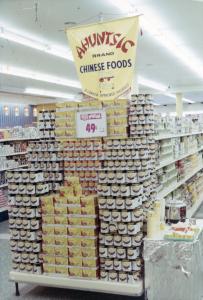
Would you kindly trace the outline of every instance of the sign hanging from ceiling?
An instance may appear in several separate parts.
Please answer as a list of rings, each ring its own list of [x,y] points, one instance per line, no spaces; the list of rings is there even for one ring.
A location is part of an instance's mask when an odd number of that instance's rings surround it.
[[[138,32],[138,17],[131,17],[107,22],[94,24],[67,29],[66,32],[73,55],[77,71],[82,87],[84,93],[94,98],[102,100],[109,99],[114,99],[123,94],[131,88],[135,67],[136,52]]]

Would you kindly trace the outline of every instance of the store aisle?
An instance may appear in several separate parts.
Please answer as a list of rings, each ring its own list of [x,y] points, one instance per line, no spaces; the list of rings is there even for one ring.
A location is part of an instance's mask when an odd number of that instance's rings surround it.
[[[11,261],[9,245],[8,222],[2,222],[0,225],[0,300],[12,300],[16,299],[21,300],[65,300],[98,300],[102,298],[104,300],[132,300],[132,298],[128,297],[102,294],[76,291],[72,290],[60,289],[35,286],[27,284],[21,284],[19,285],[21,296],[16,298],[15,294],[15,290],[14,283],[10,282],[8,276],[11,266]],[[133,300],[143,300],[142,296],[141,298],[133,298]]]

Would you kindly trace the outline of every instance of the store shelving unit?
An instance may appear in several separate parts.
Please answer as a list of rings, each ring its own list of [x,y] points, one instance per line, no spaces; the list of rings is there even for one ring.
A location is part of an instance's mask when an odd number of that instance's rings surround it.
[[[173,134],[169,135],[161,135],[155,136],[155,140],[159,141],[158,140],[168,139],[180,137],[189,136],[194,135],[203,134],[203,131],[196,131],[198,132],[186,133]]]
[[[20,142],[34,140],[38,140],[41,138],[39,137],[10,137],[12,138],[8,138],[0,139],[0,143],[7,143],[7,145],[10,141],[11,143]],[[19,156],[23,156],[27,154],[27,151],[23,151],[19,152],[15,152],[11,153],[8,152],[4,154],[0,154],[0,158],[4,158],[3,157],[10,159],[14,159],[14,157]],[[0,172],[3,172],[11,170],[20,168],[24,168],[28,166],[27,164],[22,164],[24,165],[19,165],[17,166],[4,168],[0,169]],[[5,213],[8,209],[7,205],[2,207],[0,207],[0,214],[3,213]],[[0,185],[0,189],[6,189],[8,185],[9,184],[5,183]]]
[[[67,277],[42,275],[28,274],[20,272],[10,271],[10,280],[20,283],[18,282],[37,284],[43,286],[48,286],[62,288],[67,288],[79,290],[89,291],[114,294],[130,296],[141,296],[143,293],[143,282],[144,281],[140,280],[132,284],[112,282],[106,281],[97,280],[77,279]]]
[[[192,218],[193,216],[199,208],[203,202],[203,194],[200,194],[198,198],[194,204],[189,208],[187,210],[187,218]]]
[[[161,162],[156,168],[156,170],[158,170],[177,161],[181,160],[185,158],[198,152],[203,150],[203,146],[199,148],[191,151],[175,158],[166,160]]]
[[[5,154],[1,155],[3,154],[0,154],[0,157],[4,157],[13,156],[22,155],[26,155],[27,153],[27,151],[22,151],[24,152],[18,152]]]
[[[157,197],[160,199],[162,199],[172,192],[174,191],[188,180],[192,177],[203,168],[203,165],[202,164],[200,165],[196,168],[183,179],[174,184],[173,184],[164,190],[157,194]]]

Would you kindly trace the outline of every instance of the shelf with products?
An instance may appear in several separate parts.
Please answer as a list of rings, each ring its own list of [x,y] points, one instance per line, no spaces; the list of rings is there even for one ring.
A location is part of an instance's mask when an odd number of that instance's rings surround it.
[[[199,148],[186,153],[182,155],[169,160],[164,161],[160,162],[160,163],[157,167],[156,165],[156,170],[158,170],[177,161],[180,160],[181,160],[187,157],[203,150],[203,146]]]
[[[157,194],[157,196],[159,199],[163,199],[164,198],[169,194],[185,183],[187,181],[203,168],[203,164],[201,162],[201,164],[189,173],[189,175],[185,176],[185,178],[173,184],[164,190]]]
[[[202,205],[203,201],[203,193],[201,194],[200,194],[198,198],[194,204],[190,207],[187,209],[187,218],[192,218],[201,205]]]
[[[179,137],[183,137],[187,136],[196,135],[203,134],[203,131],[196,131],[198,132],[186,133],[181,133],[164,135],[156,136],[155,134],[155,137],[154,137],[156,141],[162,140],[165,139],[170,139]]]
[[[0,154],[0,157],[14,156],[21,155],[25,155],[29,152],[26,151],[21,152],[10,153],[4,154]]]

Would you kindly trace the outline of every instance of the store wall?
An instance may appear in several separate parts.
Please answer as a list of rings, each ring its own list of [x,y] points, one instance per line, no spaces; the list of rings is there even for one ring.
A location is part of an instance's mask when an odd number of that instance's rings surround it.
[[[33,111],[34,107],[33,105],[13,104],[0,104],[0,128],[10,128],[16,126],[22,126],[24,127],[30,125],[34,125],[34,122],[36,122],[36,117],[33,116]]]

